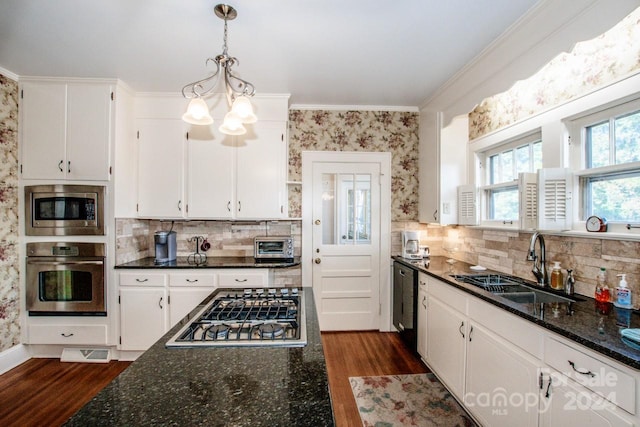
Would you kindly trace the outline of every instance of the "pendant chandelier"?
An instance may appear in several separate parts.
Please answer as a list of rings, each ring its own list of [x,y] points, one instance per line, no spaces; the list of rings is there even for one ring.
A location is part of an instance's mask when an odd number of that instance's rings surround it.
[[[234,75],[231,68],[240,61],[236,58],[228,55],[227,42],[227,21],[237,18],[237,12],[233,7],[223,4],[217,4],[214,9],[215,14],[224,21],[224,37],[223,52],[214,58],[207,58],[205,65],[212,61],[216,66],[216,70],[208,77],[185,85],[182,89],[183,98],[191,99],[186,111],[182,118],[185,122],[196,125],[208,125],[213,123],[213,119],[210,114],[208,106],[202,97],[212,93],[217,86],[221,78],[224,82],[226,95],[231,110],[225,115],[223,123],[219,128],[221,132],[230,135],[241,135],[247,132],[243,124],[253,123],[257,121],[249,98],[255,94],[255,87],[250,83]]]

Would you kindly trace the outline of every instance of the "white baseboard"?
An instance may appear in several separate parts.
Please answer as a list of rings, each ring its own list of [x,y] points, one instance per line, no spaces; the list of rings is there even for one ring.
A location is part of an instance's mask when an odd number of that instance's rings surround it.
[[[30,359],[32,357],[26,346],[19,344],[0,353],[0,375],[8,371]]]

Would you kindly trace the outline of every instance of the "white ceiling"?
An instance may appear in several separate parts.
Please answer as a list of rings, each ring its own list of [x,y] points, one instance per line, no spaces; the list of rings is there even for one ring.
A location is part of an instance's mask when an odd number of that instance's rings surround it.
[[[238,10],[238,19],[229,22],[229,53],[239,59],[238,74],[255,85],[259,93],[291,93],[291,104],[328,105],[419,106],[533,6],[537,0],[228,0]],[[214,0],[1,0],[0,5],[0,67],[19,76],[90,77],[120,78],[137,92],[179,92],[183,85],[207,75],[205,60],[222,52],[223,22],[213,14]]]

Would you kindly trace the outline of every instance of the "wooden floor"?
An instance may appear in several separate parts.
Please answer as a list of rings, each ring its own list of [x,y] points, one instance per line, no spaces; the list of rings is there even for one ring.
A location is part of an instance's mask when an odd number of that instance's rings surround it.
[[[354,376],[369,376],[411,374],[429,372],[427,368],[414,353],[410,351],[400,339],[397,333],[363,332],[322,332],[322,339],[326,360],[334,412],[337,427],[362,426],[360,418],[348,378]]]
[[[0,426],[6,427],[13,426],[60,426],[99,391],[128,366],[131,362],[111,362],[107,364],[64,363],[56,359],[32,359],[0,376]],[[393,374],[427,373],[427,368],[399,339],[397,333],[361,332],[322,333],[331,393],[337,427],[362,426],[348,378],[352,376],[369,376]]]
[[[21,365],[0,376],[0,426],[36,426],[40,427],[60,426],[132,362],[86,363],[75,363],[61,362],[57,359],[31,359]]]

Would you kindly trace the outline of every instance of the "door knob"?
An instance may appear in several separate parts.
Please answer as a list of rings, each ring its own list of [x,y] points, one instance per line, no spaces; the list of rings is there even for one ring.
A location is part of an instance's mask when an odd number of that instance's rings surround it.
[[[321,263],[321,259],[320,258],[317,258],[313,261],[317,264],[320,264]]]
[[[321,223],[321,222],[318,218],[315,222],[315,225],[320,225]]]

